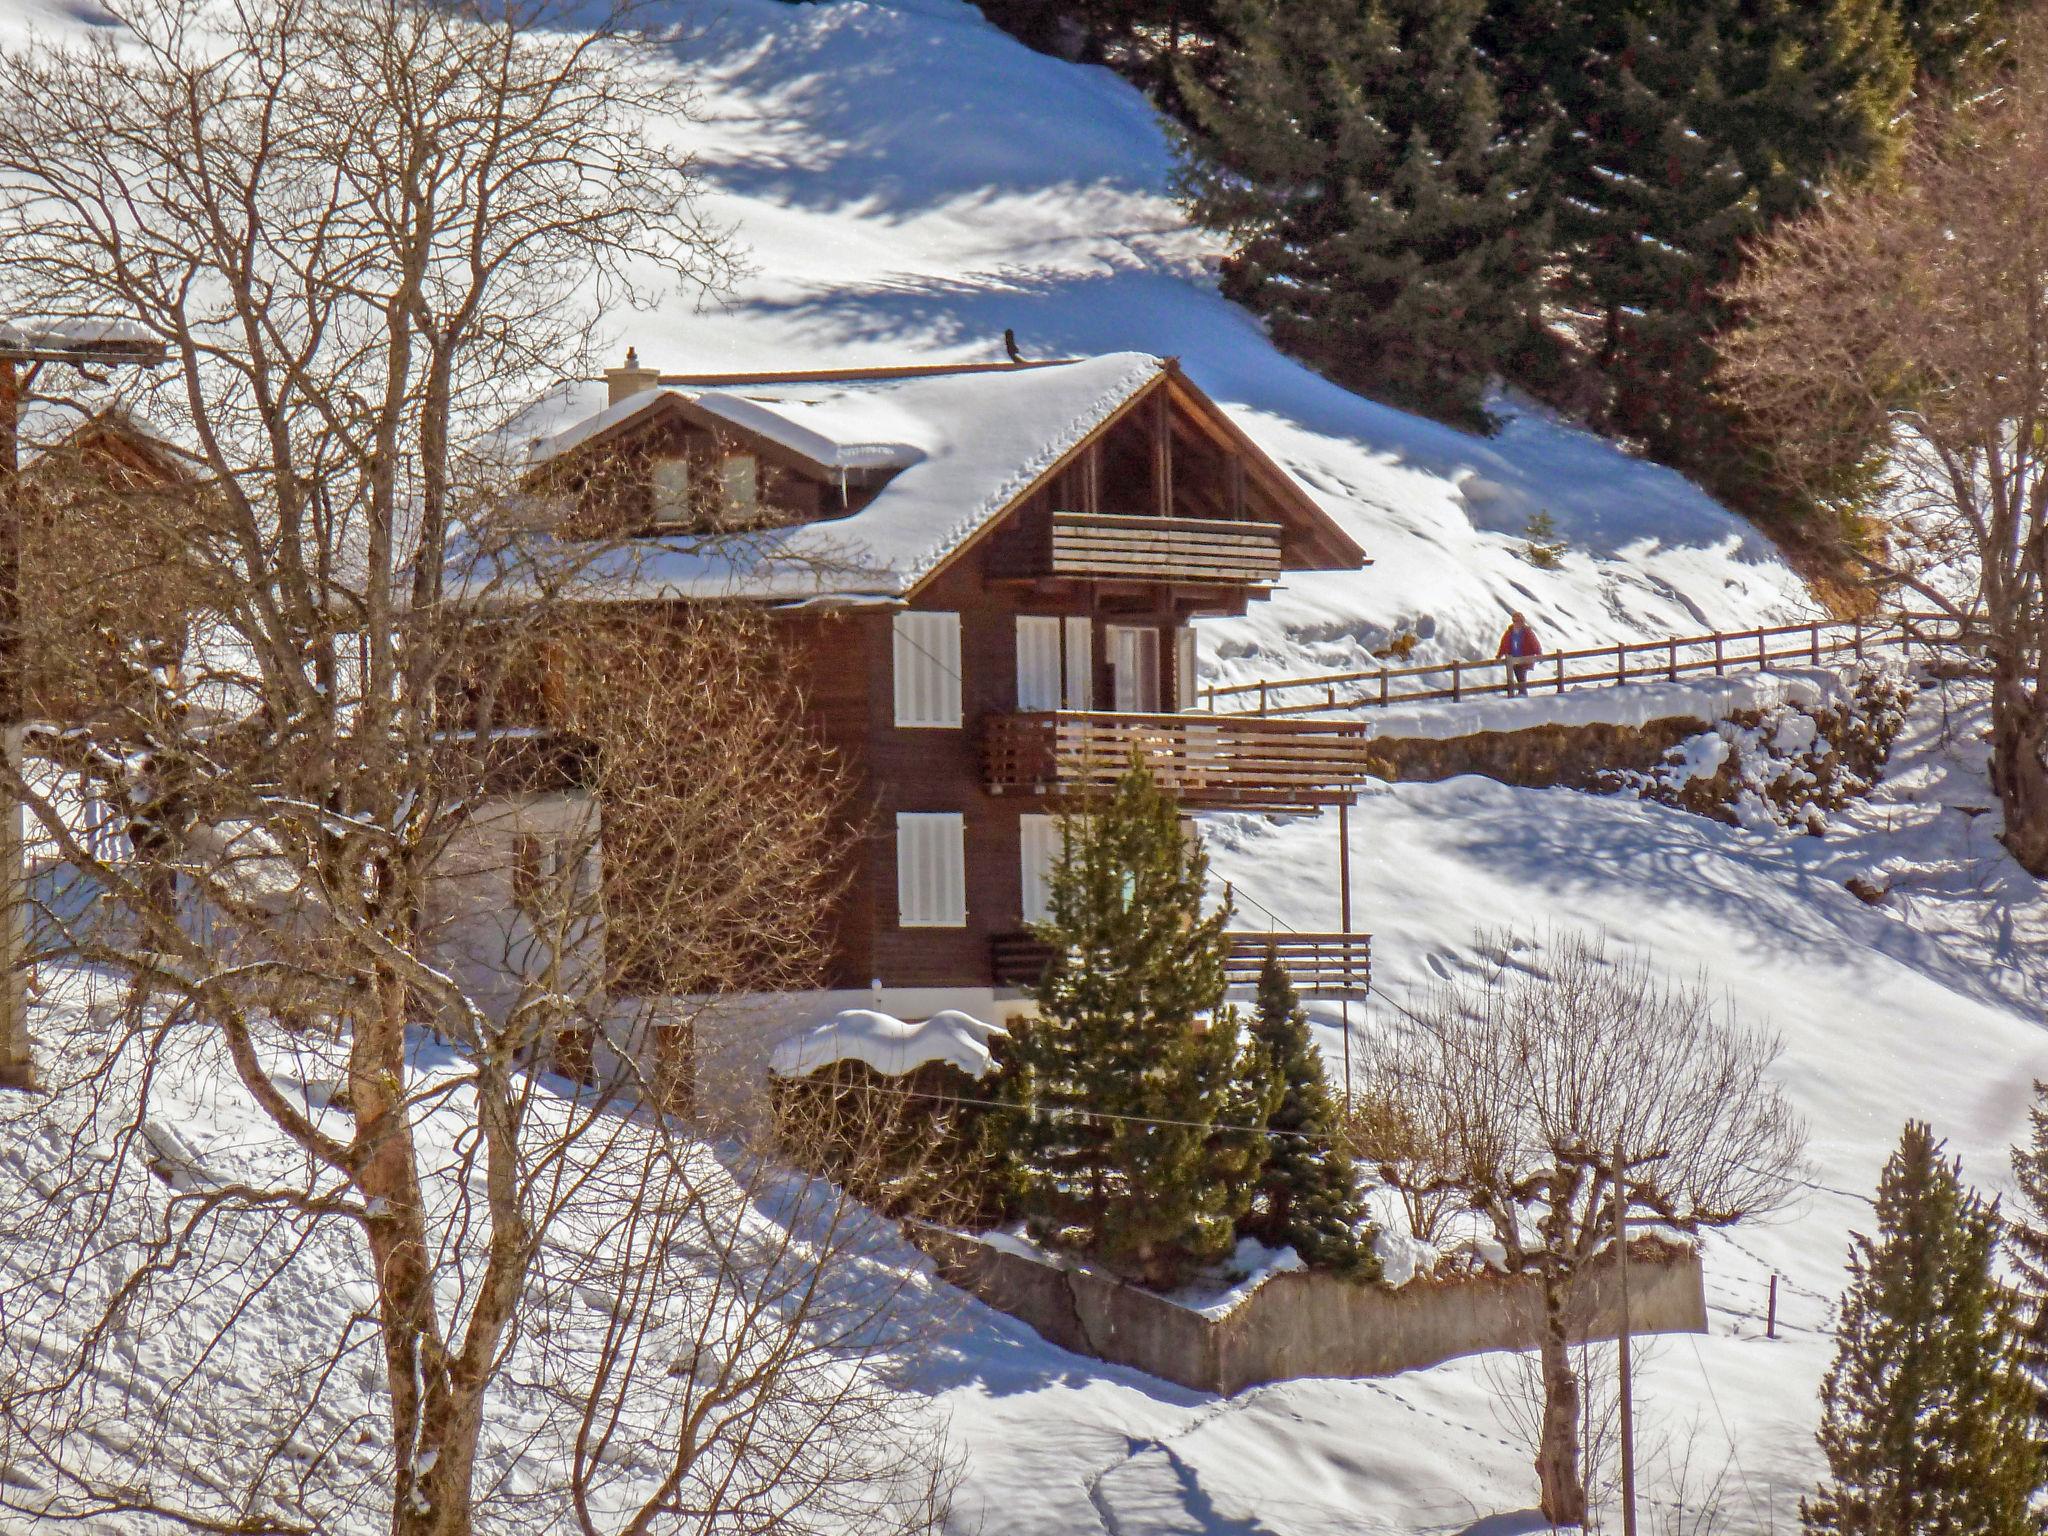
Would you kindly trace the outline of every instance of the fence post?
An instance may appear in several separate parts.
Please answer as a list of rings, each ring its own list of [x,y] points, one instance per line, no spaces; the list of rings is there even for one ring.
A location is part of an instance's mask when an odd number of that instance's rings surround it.
[[[1563,651],[1556,654],[1556,692],[1560,694],[1566,690],[1565,660]]]
[[[1389,671],[1383,666],[1380,670],[1380,703],[1383,707],[1389,703]]]
[[[1451,697],[1453,701],[1459,701],[1461,697],[1462,678],[1461,673],[1461,662],[1458,658],[1451,663],[1452,681]]]
[[[1724,636],[1718,631],[1713,634],[1715,672],[1717,677],[1725,675]]]
[[[1820,637],[1820,624],[1816,622],[1810,627],[1810,637],[1811,647],[1810,651],[1812,664],[1817,667],[1821,662]]]
[[[1617,662],[1617,669],[1616,686],[1620,686],[1626,682],[1626,649],[1625,644],[1617,644],[1616,648]]]
[[[1674,637],[1668,643],[1668,680],[1674,683],[1678,681],[1677,642]]]
[[[1262,679],[1258,686],[1258,696],[1259,700],[1258,713],[1262,716],[1266,716],[1268,709],[1268,686],[1266,681]]]
[[[1863,621],[1858,615],[1853,621],[1853,640],[1856,657],[1861,661],[1864,657]]]
[[[1760,626],[1756,633],[1758,652],[1758,670],[1769,671],[1769,656],[1765,629]]]

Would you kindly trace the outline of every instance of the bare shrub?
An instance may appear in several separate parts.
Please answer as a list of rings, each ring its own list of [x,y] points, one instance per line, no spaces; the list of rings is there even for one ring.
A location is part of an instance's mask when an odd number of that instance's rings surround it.
[[[1668,983],[1641,956],[1615,952],[1602,940],[1569,933],[1554,938],[1531,960],[1517,940],[1480,938],[1479,951],[1490,957],[1481,974],[1448,983],[1371,1045],[1364,1074],[1370,1105],[1364,1112],[1361,1149],[1394,1189],[1447,1194],[1485,1221],[1510,1273],[1534,1275],[1542,1291],[1544,1412],[1536,1462],[1545,1515],[1559,1524],[1583,1522],[1588,1506],[1581,1467],[1581,1391],[1570,1361],[1573,1295],[1582,1276],[1612,1249],[1616,1187],[1633,1229],[1687,1234],[1738,1222],[1782,1204],[1803,1143],[1803,1131],[1769,1074],[1780,1049],[1774,1037],[1725,1019],[1701,986]],[[1376,1122],[1394,1125],[1399,1133],[1376,1149],[1371,1129]]]

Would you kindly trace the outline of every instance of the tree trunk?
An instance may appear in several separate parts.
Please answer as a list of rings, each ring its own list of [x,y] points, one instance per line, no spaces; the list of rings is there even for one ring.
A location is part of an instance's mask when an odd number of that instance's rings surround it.
[[[2048,699],[2038,698],[2022,679],[2001,677],[1993,682],[1991,783],[1999,796],[2004,820],[2003,843],[2018,863],[2036,877],[2048,877]]]
[[[1586,1515],[1586,1499],[1579,1461],[1580,1388],[1569,1358],[1562,1285],[1546,1278],[1543,1288],[1544,1324],[1540,1355],[1544,1399],[1540,1442],[1535,1464],[1539,1480],[1541,1511],[1553,1526],[1583,1525]]]

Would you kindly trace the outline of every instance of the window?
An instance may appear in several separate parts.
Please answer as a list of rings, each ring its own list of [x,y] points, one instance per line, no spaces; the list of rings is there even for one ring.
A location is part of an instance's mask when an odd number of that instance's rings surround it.
[[[895,724],[900,727],[957,728],[962,724],[960,657],[960,618],[957,613],[909,612],[895,614],[893,630],[893,671]]]
[[[655,525],[668,526],[688,524],[691,520],[690,464],[687,456],[675,455],[655,459],[652,464],[652,517]]]
[[[1059,710],[1062,700],[1061,619],[1054,617],[1019,616],[1016,621],[1017,708],[1021,711],[1038,712]]]
[[[898,922],[901,927],[963,927],[966,919],[964,880],[964,816],[959,813],[899,813],[897,817],[897,880]]]
[[[1020,819],[1021,916],[1026,923],[1044,922],[1051,917],[1051,877],[1060,855],[1061,839],[1059,817],[1041,814],[1025,814]]]
[[[1093,621],[1084,615],[1065,618],[1065,707],[1070,710],[1087,711],[1095,707],[1092,641]]]
[[[1119,712],[1153,713],[1158,711],[1160,703],[1159,674],[1159,632],[1153,627],[1112,625],[1106,631],[1112,675],[1113,708]]]
[[[758,460],[751,453],[726,456],[721,462],[721,484],[727,514],[753,515],[759,508],[759,479]]]

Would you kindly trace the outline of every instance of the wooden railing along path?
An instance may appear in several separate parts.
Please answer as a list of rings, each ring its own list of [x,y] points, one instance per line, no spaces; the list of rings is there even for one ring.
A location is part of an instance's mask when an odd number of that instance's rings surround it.
[[[1781,664],[1823,665],[1830,658],[1852,655],[1861,658],[1876,650],[1953,647],[1971,639],[1965,625],[1951,615],[1928,612],[1905,612],[1867,620],[1830,620],[1552,652],[1518,660],[1528,664],[1527,688],[1532,692],[1655,681],[1676,681],[1686,674],[1760,671]],[[1509,658],[1473,658],[1409,667],[1371,669],[1300,678],[1267,679],[1200,689],[1200,707],[1218,716],[1283,717],[1507,693],[1513,685]]]

